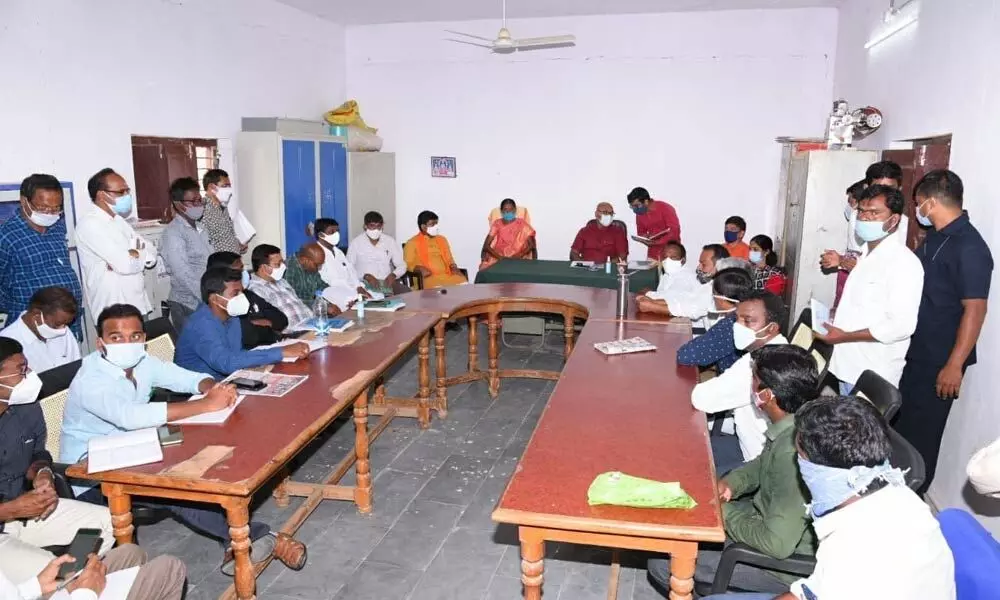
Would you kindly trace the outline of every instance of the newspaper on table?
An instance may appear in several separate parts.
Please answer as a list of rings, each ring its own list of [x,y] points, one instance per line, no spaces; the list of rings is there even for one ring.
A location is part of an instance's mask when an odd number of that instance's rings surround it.
[[[260,390],[242,392],[248,395],[282,397],[306,380],[309,376],[303,375],[295,375],[267,372],[263,372],[243,369],[233,373],[222,382],[229,383],[234,379],[239,378],[248,379],[265,383],[265,387]]]
[[[595,343],[594,347],[601,352],[607,355],[613,355],[652,351],[656,351],[656,346],[640,337],[633,337],[633,338],[604,342]]]

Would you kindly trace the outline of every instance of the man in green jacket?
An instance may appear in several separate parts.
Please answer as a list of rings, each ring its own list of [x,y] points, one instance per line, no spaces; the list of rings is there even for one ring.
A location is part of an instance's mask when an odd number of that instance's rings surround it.
[[[761,455],[726,475],[717,482],[727,543],[741,542],[775,558],[786,558],[794,553],[815,554],[816,541],[804,507],[808,502],[808,492],[799,475],[794,437],[794,412],[817,395],[818,375],[815,361],[805,350],[793,345],[768,345],[752,353],[754,406],[772,422],[766,432],[767,440]],[[742,565],[737,565],[730,586],[742,590],[780,593],[788,590],[788,584],[793,578]],[[723,548],[709,546],[699,552],[695,581],[703,583],[712,581]],[[661,591],[669,588],[669,559],[649,559],[647,566],[649,576]]]

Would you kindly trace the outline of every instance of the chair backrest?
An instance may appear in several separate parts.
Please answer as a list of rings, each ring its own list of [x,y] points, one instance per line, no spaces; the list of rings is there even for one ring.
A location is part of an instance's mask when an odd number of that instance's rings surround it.
[[[529,224],[531,223],[530,214],[526,207],[518,205],[516,211],[517,217],[523,219]],[[502,215],[499,207],[494,207],[488,215],[488,224],[492,225],[493,222],[502,217]]]
[[[806,350],[810,350],[813,343],[811,309],[807,308],[802,311],[798,320],[791,331],[790,343]]]
[[[46,441],[45,446],[48,451],[54,458],[58,459],[60,448],[61,427],[66,403],[69,397],[69,388],[43,398],[38,402],[43,413],[44,420],[46,427]]]
[[[159,317],[161,318],[151,319],[144,324],[144,330],[146,334],[146,338],[150,340],[161,336],[165,334],[176,342],[177,337],[177,333],[172,323],[168,317]]]
[[[78,371],[82,363],[82,359],[77,360],[45,371],[38,374],[42,382],[42,387],[39,393],[39,398],[44,398],[67,389]]]
[[[894,467],[906,470],[906,480],[908,487],[915,491],[921,487],[926,479],[926,469],[924,461],[919,452],[902,436],[890,427],[888,430],[892,451],[890,462]]]
[[[872,370],[865,370],[859,377],[850,395],[862,397],[872,403],[882,414],[888,423],[896,414],[902,405],[902,396],[898,388]]]
[[[956,600],[987,600],[995,598],[1000,587],[1000,544],[970,513],[957,509],[947,509],[940,512],[937,516],[942,532],[954,558],[956,590]]]
[[[175,351],[175,345],[173,340],[170,335],[165,333],[147,341],[146,346],[147,353],[164,362],[173,362]]]

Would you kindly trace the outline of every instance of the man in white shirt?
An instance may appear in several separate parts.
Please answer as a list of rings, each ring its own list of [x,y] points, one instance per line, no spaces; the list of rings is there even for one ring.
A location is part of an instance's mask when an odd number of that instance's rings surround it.
[[[27,310],[0,332],[0,336],[20,341],[29,368],[38,373],[43,372],[80,359],[81,355],[79,343],[69,329],[69,325],[76,317],[79,308],[73,294],[64,288],[53,286],[39,289],[32,296]]]
[[[847,281],[832,324],[826,324],[828,334],[814,334],[820,339],[834,346],[829,369],[840,381],[840,394],[849,394],[863,370],[871,369],[898,387],[912,333],[916,327],[923,286],[923,268],[918,258],[905,244],[896,243],[893,238],[906,237],[899,227],[905,203],[902,193],[891,186],[875,185],[868,187],[859,199],[856,231],[859,238],[865,242],[860,259]]]
[[[666,298],[672,294],[689,294],[698,290],[701,286],[696,276],[695,269],[688,266],[686,260],[686,249],[680,242],[670,241],[665,248],[665,256],[662,262],[662,272],[657,289],[637,298],[638,302],[644,302],[648,299],[666,301]]]
[[[36,576],[16,584],[0,571],[0,600],[33,600],[44,597],[50,600],[96,600],[100,597],[107,597],[111,600],[181,600],[185,588],[186,568],[183,562],[171,555],[162,555],[148,562],[146,552],[132,543],[112,549],[101,559],[91,555],[78,576],[60,589],[61,580],[57,579],[59,568],[65,563],[73,561],[71,556],[65,555],[55,558]]]
[[[155,266],[157,259],[157,249],[137,234],[125,219],[134,209],[132,192],[125,180],[111,168],[105,168],[93,175],[88,182],[88,190],[92,203],[76,227],[77,242],[83,275],[85,294],[91,314],[95,318],[108,306],[115,304],[129,304],[135,306],[146,316],[152,308],[144,287],[144,270]]]
[[[399,280],[405,273],[407,268],[402,252],[402,246],[393,238],[383,232],[384,220],[381,214],[375,211],[368,211],[364,217],[365,232],[354,239],[348,248],[347,257],[349,263],[362,277],[367,289],[388,295],[409,292],[409,288]]]
[[[385,297],[381,294],[368,291],[352,265],[338,246],[340,242],[339,224],[336,220],[327,218],[319,218],[314,225],[316,238],[324,253],[325,259],[320,271],[320,276],[328,287],[322,294],[342,311],[348,310],[350,304],[360,296],[365,299],[380,299]]]
[[[737,307],[733,335],[735,348],[745,353],[732,366],[719,376],[696,385],[692,393],[692,403],[695,408],[709,414],[733,411],[735,435],[712,436],[711,441],[717,472],[721,474],[757,457],[763,449],[766,439],[766,431],[770,423],[767,418],[753,403],[753,378],[751,352],[765,345],[789,343],[780,332],[780,324],[784,322],[785,310],[782,300],[770,292],[757,290],[750,293]]]
[[[661,294],[659,288],[655,294],[637,297],[637,309],[641,312],[687,318],[695,322],[696,327],[706,328],[703,318],[714,309],[712,286],[712,279],[717,272],[722,269],[718,262],[729,257],[728,251],[721,244],[710,244],[703,247],[699,257],[699,261],[694,273],[696,282],[687,281],[676,287],[671,283],[666,291]],[[666,259],[663,268],[668,268]],[[671,264],[670,269],[677,268]]]

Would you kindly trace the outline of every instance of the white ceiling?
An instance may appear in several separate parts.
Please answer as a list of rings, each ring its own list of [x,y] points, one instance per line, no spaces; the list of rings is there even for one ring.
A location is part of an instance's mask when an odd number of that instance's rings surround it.
[[[352,25],[404,22],[453,21],[499,18],[501,11],[501,0],[277,0],[283,3],[338,23]],[[530,18],[587,15],[622,14],[744,9],[821,7],[837,6],[841,0],[508,0],[508,18]]]

